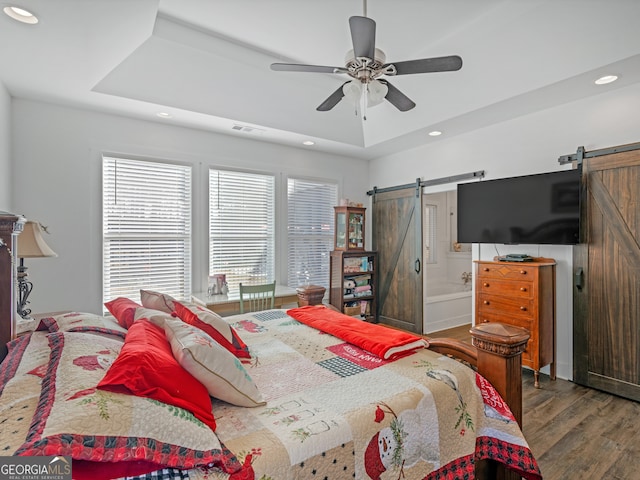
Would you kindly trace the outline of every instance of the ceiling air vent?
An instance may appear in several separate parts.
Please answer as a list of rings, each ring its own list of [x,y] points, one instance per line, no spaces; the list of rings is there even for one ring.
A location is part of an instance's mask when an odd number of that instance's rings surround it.
[[[232,127],[232,131],[233,130],[246,133],[257,134],[261,134],[265,132],[265,130],[259,128],[243,125],[234,124]]]

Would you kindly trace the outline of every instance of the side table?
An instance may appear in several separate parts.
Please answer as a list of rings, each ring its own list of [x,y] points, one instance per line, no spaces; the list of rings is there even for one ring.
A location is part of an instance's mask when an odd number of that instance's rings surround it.
[[[322,303],[326,289],[324,287],[316,285],[307,285],[303,286],[300,286],[296,288],[298,299],[298,307],[309,305],[318,305]]]

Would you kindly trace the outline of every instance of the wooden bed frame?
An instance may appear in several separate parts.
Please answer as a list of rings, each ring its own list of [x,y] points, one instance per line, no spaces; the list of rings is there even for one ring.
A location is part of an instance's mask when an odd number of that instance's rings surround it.
[[[17,274],[15,262],[16,258],[13,253],[17,251],[17,237],[23,229],[25,219],[21,216],[0,212],[0,362],[5,357],[7,352],[6,343],[15,337],[15,317],[17,314],[17,301],[16,292],[17,284],[16,279]]]
[[[519,425],[522,426],[522,385],[521,354],[525,349],[530,333],[523,328],[497,323],[486,323],[471,327],[472,345],[457,340],[444,338],[428,338],[431,350],[454,357],[470,364],[493,385],[510,407]],[[17,303],[16,298],[16,273],[12,253],[17,249],[17,238],[25,221],[24,217],[8,214],[0,214],[0,362],[6,355],[6,344],[14,338]],[[493,463],[485,462],[477,467],[477,477],[485,479],[493,478],[508,479],[516,479],[520,477],[513,472],[497,469]]]

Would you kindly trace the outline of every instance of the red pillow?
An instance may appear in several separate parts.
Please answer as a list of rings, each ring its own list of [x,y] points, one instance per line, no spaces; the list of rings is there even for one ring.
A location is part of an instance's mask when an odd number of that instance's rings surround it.
[[[247,346],[232,327],[217,314],[209,310],[196,305],[190,304],[185,305],[179,302],[175,302],[174,305],[177,316],[186,323],[202,330],[214,339],[216,342],[239,358],[250,358],[251,355]]]
[[[116,319],[122,327],[129,329],[134,322],[134,315],[137,308],[141,308],[142,306],[127,298],[123,297],[119,297],[104,304],[109,311]]]
[[[133,323],[127,334],[121,352],[98,385],[98,389],[150,398],[190,411],[196,417],[215,431],[216,425],[211,406],[211,402],[207,389],[181,366],[174,357],[164,331],[146,319],[141,319]]]

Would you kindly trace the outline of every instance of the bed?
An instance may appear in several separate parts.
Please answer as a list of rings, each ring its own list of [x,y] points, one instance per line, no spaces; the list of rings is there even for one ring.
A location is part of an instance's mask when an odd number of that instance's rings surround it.
[[[527,341],[527,334],[495,324],[474,330],[475,347],[450,340],[429,339],[363,322],[321,306],[249,313],[222,318],[202,307],[174,300],[160,293],[144,291],[140,303],[118,298],[107,305],[114,318],[83,312],[70,312],[40,319],[38,330],[8,342],[8,354],[0,366],[0,455],[58,456],[72,459],[74,478],[178,478],[231,480],[340,479],[413,479],[492,478],[499,472],[505,478],[541,479],[540,471],[520,429],[521,403],[519,355]],[[468,367],[468,363],[478,365],[480,372]]]
[[[249,313],[223,319],[200,306],[179,302],[159,292],[141,291],[139,303],[122,297],[106,304],[113,316],[71,311],[39,319],[37,331],[16,337],[15,300],[16,270],[15,246],[24,218],[0,213],[0,456],[52,456],[54,462],[69,462],[75,479],[135,478],[240,480],[333,479],[376,479],[542,478],[520,429],[522,412],[521,354],[529,338],[525,329],[493,323],[472,327],[473,346],[448,339],[427,339],[353,319],[327,308],[315,307]]]

